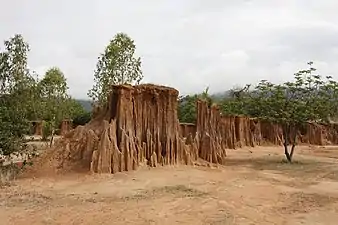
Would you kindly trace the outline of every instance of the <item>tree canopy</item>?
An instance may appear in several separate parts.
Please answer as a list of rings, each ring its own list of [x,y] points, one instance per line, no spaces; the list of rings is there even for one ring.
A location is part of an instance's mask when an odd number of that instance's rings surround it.
[[[59,68],[53,67],[48,70],[43,78],[39,82],[38,75],[34,72],[29,70],[27,61],[30,49],[28,44],[19,33],[4,42],[4,48],[0,52],[0,154],[8,155],[14,152],[20,151],[25,148],[25,144],[24,135],[29,134],[30,120],[42,119],[48,122],[52,121],[56,129],[61,120],[67,118],[72,119],[86,113],[79,103],[69,97],[67,93],[68,88],[66,78]]]
[[[94,84],[92,89],[88,91],[88,96],[95,102],[100,105],[104,104],[107,100],[107,96],[111,89],[111,85],[122,84],[134,84],[134,83],[138,84],[143,78],[141,67],[141,61],[140,57],[135,57],[136,46],[134,42],[127,34],[123,33],[117,33],[114,37],[109,43],[105,50],[103,54],[99,57],[94,75]]]
[[[283,130],[285,157],[291,162],[300,128],[306,123],[312,122],[321,123],[328,123],[338,115],[338,83],[329,76],[324,77],[318,74],[312,62],[308,62],[308,68],[295,73],[293,80],[278,84],[263,80],[255,86],[250,85],[234,88],[228,92],[229,96],[220,100],[209,95],[209,87],[199,94],[179,96],[178,114],[180,121],[192,123],[196,122],[196,99],[205,99],[210,105],[215,102],[219,103],[223,114],[232,115],[244,115],[279,124]],[[35,72],[28,69],[28,54],[31,48],[21,35],[17,34],[5,41],[0,53],[0,154],[7,154],[24,147],[23,137],[28,131],[29,125],[28,120],[44,119],[56,128],[62,119],[75,119],[77,124],[84,124],[90,120],[91,112],[86,112],[79,102],[71,98],[67,93],[68,89],[67,79],[61,69],[57,67],[51,67],[40,80]],[[138,84],[143,78],[140,57],[135,56],[136,46],[133,40],[125,33],[118,33],[113,38],[98,59],[94,76],[94,86],[88,93],[94,102],[100,105],[104,104],[111,89],[111,85],[118,84]]]
[[[263,80],[251,89],[249,84],[242,88],[236,88],[229,91],[230,95],[219,102],[223,115],[241,115],[258,118],[264,121],[272,122],[280,125],[283,129],[284,143],[284,149],[287,160],[291,162],[296,144],[299,131],[304,124],[309,122],[328,123],[332,118],[336,118],[338,113],[338,83],[329,76],[323,77],[317,74],[312,62],[309,62],[307,69],[296,72],[292,81],[285,82],[281,84],[277,84]],[[180,122],[194,122],[196,119],[196,100],[204,94],[181,97],[178,110]]]
[[[299,129],[306,123],[310,122],[325,123],[329,123],[331,118],[337,115],[338,83],[333,80],[331,76],[322,77],[321,75],[317,74],[312,62],[308,62],[309,69],[301,70],[294,74],[294,80],[279,84],[275,84],[264,80],[259,83],[251,93],[246,103],[247,107],[245,113],[251,116],[276,123],[281,125],[283,130],[285,153],[287,160],[291,162],[296,144]],[[287,149],[289,144],[292,146],[290,151]]]
[[[27,116],[28,116],[30,99],[32,96],[30,90],[33,81],[28,71],[27,64],[27,56],[29,49],[28,43],[26,43],[21,35],[16,35],[4,42],[4,50],[1,51],[0,56],[0,87],[1,85],[0,94],[0,154],[7,155],[14,151],[24,148],[23,138],[28,129]]]
[[[196,117],[197,115],[196,102],[199,98],[208,102],[210,106],[214,101],[210,95],[209,94],[209,87],[207,87],[202,93],[198,94],[182,96],[179,97],[178,102],[178,117],[181,123],[196,123]]]

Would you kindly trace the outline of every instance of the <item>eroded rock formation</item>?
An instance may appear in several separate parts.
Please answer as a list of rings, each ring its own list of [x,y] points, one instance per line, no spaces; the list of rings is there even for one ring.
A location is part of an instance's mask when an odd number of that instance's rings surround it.
[[[60,135],[62,135],[62,136],[69,132],[72,128],[72,120],[68,119],[65,119],[61,121],[60,128]]]
[[[232,136],[228,134],[233,131],[223,119],[217,106],[208,107],[208,103],[203,101],[197,101],[197,116],[196,133],[198,144],[198,156],[203,159],[209,162],[213,163],[224,164],[225,159],[226,155],[226,150],[228,147],[229,141],[232,145],[234,140],[229,140],[226,138]]]
[[[282,145],[284,140],[282,127],[279,125],[264,121],[260,121],[257,119],[238,116],[223,116],[221,115],[217,106],[208,107],[207,103],[200,100],[197,104],[197,115],[198,115],[196,127],[200,142],[200,158],[217,163],[221,163],[221,160],[210,159],[211,155],[217,152],[216,156],[221,150],[219,149],[234,149],[247,146],[252,147],[259,145]],[[333,124],[327,125],[312,123],[306,123],[300,130],[298,134],[298,144],[325,145],[338,144],[338,124]],[[189,129],[194,130],[191,124]]]
[[[31,131],[32,129],[31,133],[36,136],[41,136],[43,132],[43,121],[41,120],[36,120],[34,121],[30,121],[31,125]]]
[[[175,164],[192,164],[193,160],[191,157],[191,146],[186,146],[185,141],[188,142],[191,140],[184,140],[180,135],[177,114],[177,105],[178,91],[172,88],[152,85],[142,85],[134,86],[125,85],[121,86],[114,86],[113,90],[108,99],[108,103],[105,107],[96,109],[95,113],[95,117],[90,123],[85,126],[80,126],[68,133],[56,144],[54,153],[50,156],[56,164],[56,168],[63,170],[89,170],[100,173],[112,173],[133,170],[143,164],[147,164],[151,166]]]
[[[116,158],[119,162],[114,162],[102,172],[109,172],[109,167],[113,168],[116,163],[124,164],[124,170],[129,170],[136,169],[140,163],[144,162],[152,166],[182,163],[187,164],[191,163],[189,159],[189,153],[185,151],[184,141],[179,134],[179,125],[177,115],[177,105],[178,91],[172,88],[150,85],[140,85],[135,87],[129,86],[115,86],[109,98],[109,103],[104,116],[105,121],[110,121],[109,130],[108,127],[103,130],[100,139],[103,145],[94,152],[93,163],[97,154],[97,159],[106,158],[109,164],[110,154],[113,156],[122,154],[121,158]],[[94,162],[93,171],[98,171],[102,170],[100,165],[96,167]],[[111,149],[106,154],[104,149]],[[112,145],[112,148],[106,147],[102,147],[106,145],[108,146]],[[103,155],[108,154],[108,157]]]
[[[142,85],[134,86],[124,85],[122,86],[113,86],[112,91],[108,98],[108,104],[103,107],[96,107],[93,113],[94,119],[84,126],[79,126],[75,129],[65,133],[63,138],[58,141],[53,149],[46,152],[35,165],[36,171],[54,170],[58,172],[75,171],[91,171],[97,173],[113,173],[134,170],[143,165],[155,167],[159,165],[169,165],[182,164],[191,165],[199,159],[212,163],[221,164],[226,164],[227,149],[234,149],[248,146],[252,147],[265,144],[281,145],[283,140],[283,133],[281,127],[275,124],[264,122],[251,118],[236,116],[226,116],[221,114],[218,106],[209,106],[207,102],[197,101],[197,124],[180,124],[177,117],[178,91],[172,88],[152,85]],[[333,124],[328,126],[308,123],[300,131],[298,142],[318,145],[338,143],[338,125]]]
[[[190,135],[194,137],[196,134],[196,125],[192,123],[180,123],[180,135],[183,137],[188,137]]]

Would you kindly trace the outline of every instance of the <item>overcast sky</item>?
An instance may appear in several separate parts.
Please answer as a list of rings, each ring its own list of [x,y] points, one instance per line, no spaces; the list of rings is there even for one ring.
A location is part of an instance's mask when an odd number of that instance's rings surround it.
[[[305,67],[308,61],[314,61],[316,66],[323,75],[331,75],[338,80],[338,0],[209,0],[130,0],[126,1],[108,0],[28,0],[0,0],[2,11],[0,15],[0,40],[4,40],[16,33],[21,33],[30,45],[29,66],[42,75],[48,67],[57,66],[64,72],[70,87],[69,93],[75,98],[86,98],[86,94],[93,84],[93,72],[99,55],[117,32],[125,32],[135,40],[138,55],[142,59],[145,82],[174,86],[183,94],[202,91],[209,85],[211,92],[217,92],[248,83],[255,83],[262,79],[268,79],[279,82],[292,78],[294,72]]]

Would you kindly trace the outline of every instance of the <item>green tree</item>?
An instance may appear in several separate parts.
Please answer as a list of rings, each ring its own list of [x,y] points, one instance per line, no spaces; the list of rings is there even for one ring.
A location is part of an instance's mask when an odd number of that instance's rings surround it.
[[[27,119],[29,105],[31,94],[30,86],[34,83],[34,79],[30,75],[27,66],[27,55],[29,51],[29,45],[26,43],[21,35],[17,34],[4,42],[4,49],[0,53],[0,154],[8,155],[14,152],[19,152],[25,149],[24,136],[29,130],[29,125]]]
[[[77,114],[73,119],[73,127],[79,126],[80,125],[84,125],[88,123],[89,121],[90,123],[91,117],[91,112],[87,112],[85,111],[81,114]]]
[[[209,102],[208,103],[209,108],[213,103],[213,100],[209,94],[209,87],[206,87],[206,88],[202,93],[197,96],[199,99]]]
[[[63,73],[60,69],[56,67],[52,67],[46,72],[44,77],[39,83],[41,91],[43,97],[50,99],[55,98],[55,99],[60,98],[65,99],[68,97],[67,92],[68,88],[67,81]]]
[[[26,117],[29,120],[38,120],[42,118],[44,111],[41,99],[41,94],[38,79],[38,75],[33,71],[32,71],[29,79],[27,80],[26,85],[26,94],[25,96],[26,100],[20,104],[22,105],[26,105],[27,112]]]
[[[67,112],[66,112],[68,116],[66,116],[70,119],[74,120],[76,118],[87,114],[87,112],[81,104],[76,100],[72,98],[69,98],[66,102],[66,104]],[[89,114],[90,116],[90,111]]]
[[[86,112],[82,105],[79,102],[72,98],[67,94],[68,86],[67,81],[63,73],[58,67],[53,67],[48,70],[43,78],[39,83],[39,87],[41,98],[42,107],[44,112],[42,119],[46,120],[45,127],[45,132],[44,136],[46,137],[50,135],[53,135],[55,131],[60,125],[62,120],[67,119],[73,119],[86,115]]]
[[[250,115],[265,120],[280,124],[283,130],[284,142],[284,150],[287,160],[291,163],[297,141],[298,130],[306,123],[309,122],[328,123],[331,117],[335,115],[337,111],[338,87],[338,83],[329,76],[325,78],[315,73],[316,69],[312,67],[314,63],[310,62],[308,69],[295,73],[293,82],[286,82],[282,84],[275,84],[264,80],[259,83],[251,94],[251,103],[247,102],[247,107],[251,110],[248,110]]]
[[[178,102],[178,117],[180,122],[183,123],[196,123],[197,113],[196,104],[197,98],[198,100],[198,95],[191,95],[193,96],[188,95],[186,96],[180,96]]]
[[[88,92],[88,96],[93,99],[92,100],[100,105],[104,104],[107,100],[107,97],[111,89],[111,85],[116,84],[136,83],[138,84],[143,78],[141,67],[141,59],[135,56],[136,45],[132,39],[126,34],[122,33],[118,33],[110,42],[106,48],[103,54],[100,55],[96,68],[94,75],[94,84],[92,89]]]
[[[228,115],[246,115],[250,116],[249,113],[250,108],[247,107],[250,94],[249,89],[251,85],[247,85],[243,87],[235,87],[229,90],[229,96],[226,96],[220,103],[222,111],[223,114]]]
[[[207,87],[202,93],[193,95],[180,96],[178,100],[178,117],[180,122],[183,123],[196,123],[197,115],[197,100],[201,99],[199,100],[207,101],[210,108],[214,101],[212,98],[209,94],[209,87]]]
[[[43,119],[47,121],[55,120],[55,124],[58,125],[64,119],[69,116],[69,112],[68,105],[69,97],[67,93],[68,88],[67,81],[63,73],[58,67],[53,67],[46,71],[44,78],[39,82],[39,87],[41,98],[42,107],[44,111]]]

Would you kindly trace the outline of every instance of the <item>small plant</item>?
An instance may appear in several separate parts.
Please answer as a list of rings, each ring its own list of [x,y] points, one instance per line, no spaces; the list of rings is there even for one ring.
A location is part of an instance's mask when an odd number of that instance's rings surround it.
[[[43,132],[42,139],[43,141],[47,141],[50,136],[50,147],[51,147],[53,142],[54,136],[56,133],[55,125],[55,121],[53,119],[52,121],[48,121],[44,123],[43,128]]]
[[[47,141],[49,136],[51,135],[52,130],[52,126],[50,122],[48,121],[46,122],[44,122],[43,125],[42,139],[43,141]]]
[[[90,112],[85,112],[77,116],[73,119],[73,126],[75,127],[80,125],[84,125],[88,123],[91,119],[91,115],[92,116]]]

